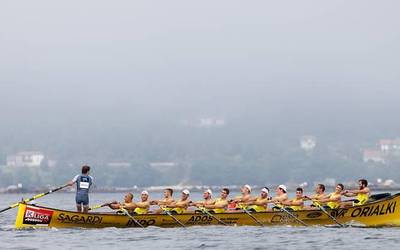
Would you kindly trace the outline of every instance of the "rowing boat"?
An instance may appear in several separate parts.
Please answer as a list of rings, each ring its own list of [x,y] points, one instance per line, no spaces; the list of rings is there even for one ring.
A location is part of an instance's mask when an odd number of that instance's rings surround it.
[[[242,225],[254,226],[259,225],[254,218],[266,226],[280,225],[303,226],[298,220],[303,221],[306,225],[331,225],[336,223],[328,215],[318,210],[305,210],[292,212],[296,219],[282,211],[260,212],[249,214],[242,212],[213,214],[213,216],[206,214],[188,213],[171,216],[166,214],[157,214],[133,215],[135,220],[128,216],[123,214],[107,213],[82,213],[20,203],[15,223],[15,227],[19,229],[26,228],[52,227],[57,228],[75,227],[88,228],[95,228],[114,227],[118,228],[155,226],[158,227],[177,227],[181,226],[174,218],[186,226],[221,225],[221,221],[227,225],[244,226]],[[400,226],[400,210],[397,206],[400,202],[400,193],[395,195],[359,206],[329,210],[328,211],[336,220],[343,224],[369,227]],[[142,226],[138,225],[139,222]]]

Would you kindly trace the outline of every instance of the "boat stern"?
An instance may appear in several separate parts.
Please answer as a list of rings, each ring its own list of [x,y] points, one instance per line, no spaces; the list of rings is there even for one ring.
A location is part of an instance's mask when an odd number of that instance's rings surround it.
[[[33,227],[48,227],[53,215],[53,211],[51,210],[33,206],[25,204],[26,203],[19,203],[18,208],[18,212],[16,218],[15,224],[15,228],[18,229]]]

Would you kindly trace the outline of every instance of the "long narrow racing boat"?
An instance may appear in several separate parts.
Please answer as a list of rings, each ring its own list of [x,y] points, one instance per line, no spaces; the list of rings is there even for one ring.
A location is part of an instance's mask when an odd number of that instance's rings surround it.
[[[114,227],[118,228],[155,226],[160,227],[181,227],[181,223],[186,226],[203,225],[235,225],[239,226],[246,225],[254,226],[262,224],[266,226],[277,225],[283,225],[302,226],[299,220],[307,225],[331,225],[336,223],[370,227],[395,226],[400,226],[400,210],[397,206],[400,202],[400,193],[380,200],[374,201],[361,206],[356,206],[348,208],[328,210],[328,213],[338,221],[336,222],[323,211],[317,210],[306,210],[291,212],[296,218],[283,211],[248,213],[243,212],[237,213],[204,214],[190,213],[170,216],[166,214],[155,214],[139,215],[129,216],[121,214],[109,213],[81,213],[19,203],[18,213],[16,218],[15,227],[19,229],[24,228],[52,227],[57,228],[73,227],[90,228],[95,228]]]

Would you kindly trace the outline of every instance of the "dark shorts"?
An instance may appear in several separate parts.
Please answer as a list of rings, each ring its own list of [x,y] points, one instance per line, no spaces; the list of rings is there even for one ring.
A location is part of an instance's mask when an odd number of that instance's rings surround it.
[[[89,197],[90,196],[86,195],[77,194],[76,197],[76,204],[79,205],[88,206],[89,202]]]

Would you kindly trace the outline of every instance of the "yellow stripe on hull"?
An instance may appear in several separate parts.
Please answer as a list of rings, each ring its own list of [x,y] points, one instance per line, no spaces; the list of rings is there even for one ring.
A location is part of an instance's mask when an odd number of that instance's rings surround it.
[[[87,214],[44,207],[28,205],[20,203],[15,225],[16,228],[43,227],[53,227],[58,228],[73,227],[92,228],[115,227],[119,228],[134,227],[139,227],[132,219],[125,215],[121,215],[112,213],[89,213]],[[360,206],[342,209],[327,210],[341,223],[345,223],[361,225],[369,227],[394,226],[400,226],[400,193],[385,199]],[[301,226],[297,221],[281,211],[277,212],[265,212],[251,213],[254,217],[266,226],[277,225],[284,225]],[[134,215],[135,219],[144,226],[171,227],[181,227],[173,218],[168,215],[160,214],[148,214],[146,215]],[[291,212],[297,217],[308,225],[331,225],[336,223],[321,211],[317,210]],[[199,225],[222,225],[214,218],[206,214],[182,214],[173,216],[186,226]],[[249,225],[258,226],[257,222],[247,214],[242,213],[227,213],[215,214],[213,215],[225,223],[231,225]]]

